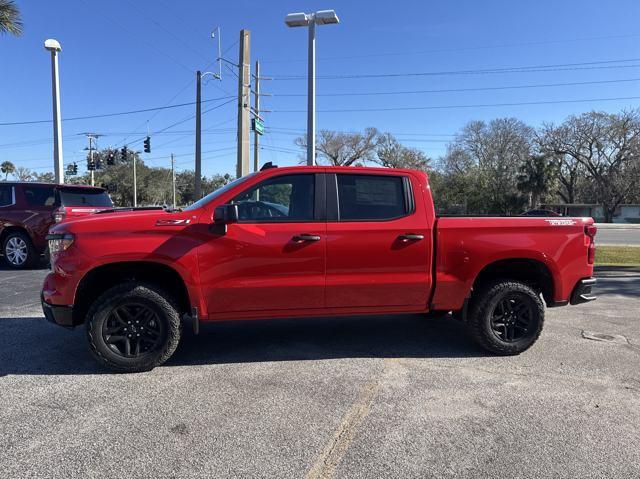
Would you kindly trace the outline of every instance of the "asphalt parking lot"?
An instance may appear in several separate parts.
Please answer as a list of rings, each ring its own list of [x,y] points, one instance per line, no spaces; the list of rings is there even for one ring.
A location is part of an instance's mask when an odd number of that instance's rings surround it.
[[[2,477],[186,477],[559,477],[638,478],[640,474],[640,273],[610,271],[600,274],[599,300],[586,305],[548,310],[545,331],[537,344],[522,356],[505,358],[487,356],[469,340],[461,323],[445,319],[428,320],[418,316],[223,323],[206,325],[198,337],[187,331],[182,345],[169,363],[149,373],[128,375],[107,373],[88,357],[82,330],[68,331],[44,322],[38,303],[39,288],[46,270],[19,271],[0,270],[0,464]],[[607,341],[586,339],[593,332]]]

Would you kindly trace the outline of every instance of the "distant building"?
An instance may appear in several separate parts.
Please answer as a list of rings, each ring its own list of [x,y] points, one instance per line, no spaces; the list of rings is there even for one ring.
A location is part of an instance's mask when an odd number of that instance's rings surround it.
[[[564,216],[587,217],[592,217],[597,222],[604,222],[604,215],[602,206],[598,204],[564,204],[566,203],[550,204],[548,203],[541,206],[542,208],[556,211]],[[618,206],[614,214],[613,223],[640,223],[640,204],[624,204]]]

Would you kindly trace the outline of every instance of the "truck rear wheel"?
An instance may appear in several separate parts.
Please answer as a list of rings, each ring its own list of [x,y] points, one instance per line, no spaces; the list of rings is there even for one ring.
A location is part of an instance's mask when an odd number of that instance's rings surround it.
[[[542,331],[544,319],[544,306],[540,297],[532,287],[520,282],[507,280],[500,280],[489,284],[474,294],[468,316],[468,323],[471,334],[479,345],[490,352],[501,355],[516,355],[522,353],[534,344]]]
[[[164,292],[150,285],[131,282],[113,287],[101,295],[90,308],[86,320],[86,330],[91,354],[101,363],[112,369],[123,372],[138,372],[150,370],[166,361],[176,349],[181,335],[181,321],[175,302]]]

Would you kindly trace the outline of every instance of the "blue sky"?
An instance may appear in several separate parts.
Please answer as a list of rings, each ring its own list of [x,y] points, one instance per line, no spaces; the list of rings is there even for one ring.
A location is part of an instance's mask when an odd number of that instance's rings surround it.
[[[593,109],[615,111],[640,105],[639,99],[518,105],[504,104],[640,97],[640,2],[632,0],[606,1],[589,0],[520,2],[508,1],[348,1],[300,1],[296,2],[125,0],[102,2],[87,0],[18,0],[26,30],[22,38],[0,37],[0,123],[51,119],[50,61],[42,42],[51,37],[61,42],[60,69],[63,118],[135,110],[195,101],[195,69],[215,69],[217,43],[209,37],[214,27],[221,26],[225,58],[237,63],[239,29],[251,30],[251,61],[260,60],[263,75],[275,78],[262,84],[262,90],[275,96],[262,98],[262,106],[274,112],[265,115],[269,133],[263,137],[261,159],[283,165],[299,162],[293,139],[306,129],[306,29],[288,29],[282,21],[286,13],[335,8],[342,23],[317,29],[317,76],[423,73],[430,75],[319,79],[317,85],[317,129],[358,130],[371,126],[396,134],[404,143],[423,149],[431,158],[441,155],[455,132],[470,120],[515,116],[534,126]],[[154,133],[194,114],[193,105],[165,110],[106,118],[63,122],[64,163],[76,161],[84,171],[85,131],[100,132],[99,147],[132,142],[151,132],[153,153],[142,156],[151,165],[168,166],[172,151],[180,169],[192,168],[194,145],[192,119],[160,133]],[[52,170],[51,123],[0,126],[0,161],[9,160],[40,172]],[[205,174],[235,172],[236,109],[234,100],[203,115],[203,170]],[[208,81],[203,87],[203,99],[223,98],[237,93],[237,78],[225,68],[222,82]],[[450,73],[469,70],[575,64],[624,60],[623,62],[544,68],[540,71],[497,73]],[[224,99],[205,103],[203,111],[223,103]],[[372,111],[407,107],[427,107],[423,109]],[[432,92],[393,94],[426,89]]]

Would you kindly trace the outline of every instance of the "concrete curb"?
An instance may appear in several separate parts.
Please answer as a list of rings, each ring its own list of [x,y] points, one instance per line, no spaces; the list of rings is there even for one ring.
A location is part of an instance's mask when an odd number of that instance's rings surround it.
[[[630,223],[595,223],[595,226],[599,229],[608,229],[629,230],[640,230],[640,224]]]
[[[640,274],[640,265],[597,265],[594,267],[594,271],[596,274],[601,273],[636,273]]]

